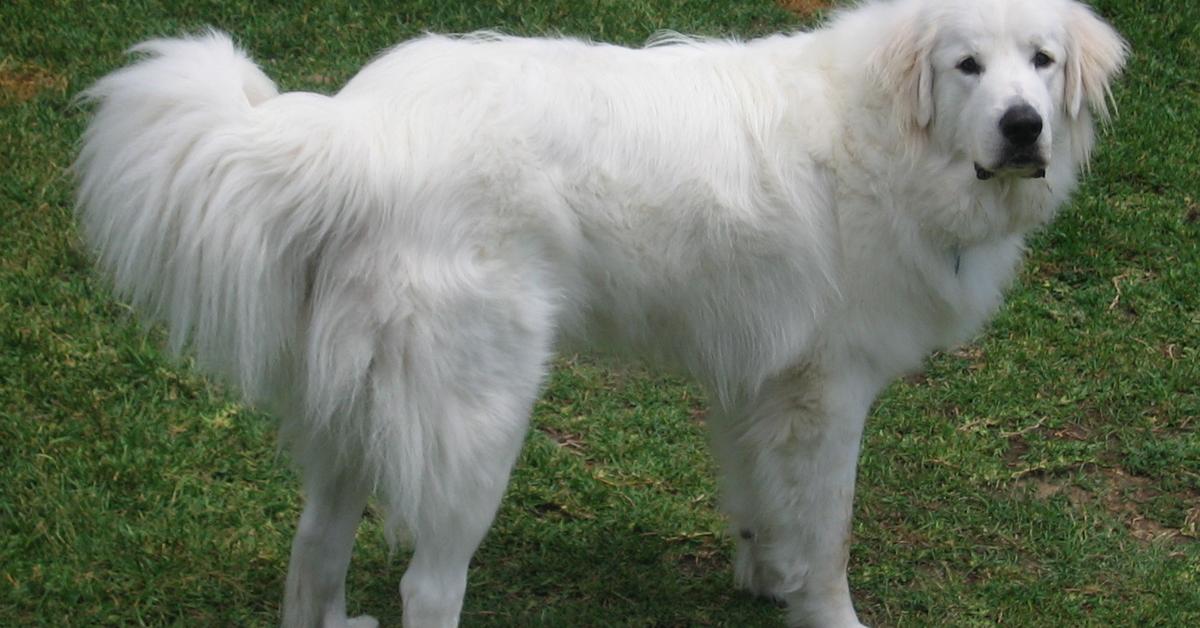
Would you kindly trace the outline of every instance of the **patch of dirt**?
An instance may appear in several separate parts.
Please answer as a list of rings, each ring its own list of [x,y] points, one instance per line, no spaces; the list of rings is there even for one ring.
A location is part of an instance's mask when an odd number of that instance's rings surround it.
[[[1140,513],[1140,507],[1161,493],[1153,487],[1149,479],[1128,474],[1119,468],[1101,470],[1106,480],[1106,490],[1100,497],[1100,502],[1107,511],[1121,519],[1129,528],[1132,536],[1144,542],[1160,540],[1181,540],[1185,538],[1181,530],[1168,528]]]
[[[1022,461],[1023,457],[1029,451],[1029,447],[1022,434],[1015,434],[1009,438],[1009,445],[1002,456],[1009,467],[1016,468],[1021,468],[1025,467]]]
[[[715,572],[720,572],[728,569],[728,562],[718,549],[714,548],[702,547],[695,551],[686,553],[680,556],[676,561],[679,571],[688,577],[702,577]]]
[[[1040,501],[1044,501],[1063,493],[1072,505],[1079,506],[1089,501],[1089,493],[1078,487],[1058,481],[1041,477],[1034,477],[1018,481],[1019,485],[1027,486],[1032,490],[1034,497]]]
[[[834,3],[829,0],[777,0],[777,3],[786,10],[802,17],[810,17],[820,12],[830,8]]]
[[[1033,475],[1018,480],[1015,486],[1030,491],[1035,499],[1043,501],[1062,495],[1075,508],[1099,506],[1122,522],[1127,528],[1131,536],[1144,543],[1159,542],[1181,543],[1200,540],[1200,505],[1187,510],[1183,524],[1180,528],[1168,527],[1142,513],[1146,504],[1161,494],[1150,479],[1130,474],[1118,467],[1098,468],[1092,477],[1101,479],[1101,485],[1098,491],[1090,491],[1074,484],[1069,478],[1051,477]],[[1193,503],[1200,503],[1200,495],[1190,491],[1186,498]]]
[[[1187,205],[1187,210],[1184,219],[1185,223],[1192,224],[1200,222],[1200,205],[1189,197],[1185,197],[1185,201]]]
[[[0,61],[0,103],[5,104],[16,102],[24,102],[30,100],[42,92],[48,90],[54,90],[61,93],[67,91],[67,82],[65,77],[53,73],[46,69],[33,64],[18,62],[8,57]]]

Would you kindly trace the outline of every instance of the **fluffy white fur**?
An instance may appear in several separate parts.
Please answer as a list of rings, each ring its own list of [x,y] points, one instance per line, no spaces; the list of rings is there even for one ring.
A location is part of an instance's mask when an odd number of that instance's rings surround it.
[[[293,546],[284,609],[285,626],[373,625],[344,615],[344,583],[355,528],[368,495],[378,494],[393,532],[410,534],[416,552],[401,584],[405,626],[456,626],[470,558],[494,516],[552,352],[560,341],[634,354],[690,372],[711,392],[713,446],[722,468],[724,501],[737,536],[736,583],[787,602],[793,625],[857,626],[845,575],[857,453],[865,417],[878,390],[936,349],[963,341],[996,309],[1019,261],[1025,235],[1049,220],[1070,193],[1092,146],[1092,112],[1105,115],[1109,82],[1127,56],[1120,36],[1085,7],[1070,0],[898,0],[870,2],[836,16],[824,29],[745,42],[667,38],[639,50],[567,39],[520,39],[485,33],[461,37],[427,36],[402,44],[371,63],[335,96],[283,93],[222,33],[145,42],[137,62],[100,80],[86,95],[96,106],[77,165],[81,225],[120,294],[170,329],[171,344],[281,416],[284,439],[303,469],[307,501]],[[1044,123],[1024,162],[1011,161],[1000,119],[1020,103],[1030,106]],[[972,75],[958,67],[970,55],[983,70]],[[1047,67],[1032,62],[1039,51],[1053,59]]]

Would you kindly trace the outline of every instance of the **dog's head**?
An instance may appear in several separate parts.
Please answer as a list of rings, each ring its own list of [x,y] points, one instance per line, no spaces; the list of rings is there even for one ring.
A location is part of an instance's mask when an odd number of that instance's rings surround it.
[[[1109,82],[1123,65],[1129,49],[1119,35],[1087,7],[1073,0],[899,0],[896,7],[900,15],[870,62],[880,84],[893,98],[895,114],[906,136],[914,140],[932,142],[972,167],[978,180],[1015,177],[1042,178],[1054,158],[1085,162],[1092,144],[1092,112],[1104,119],[1108,117]]]

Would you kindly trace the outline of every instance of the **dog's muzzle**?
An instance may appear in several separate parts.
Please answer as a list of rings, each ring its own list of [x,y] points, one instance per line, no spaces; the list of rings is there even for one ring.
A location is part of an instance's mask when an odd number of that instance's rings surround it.
[[[1043,120],[1040,114],[1027,102],[1011,106],[998,121],[999,130],[1005,141],[1004,155],[994,167],[985,167],[977,162],[974,164],[977,180],[991,180],[999,173],[1008,173],[1025,178],[1044,178],[1046,173],[1046,161],[1038,147],[1038,139],[1042,136]]]

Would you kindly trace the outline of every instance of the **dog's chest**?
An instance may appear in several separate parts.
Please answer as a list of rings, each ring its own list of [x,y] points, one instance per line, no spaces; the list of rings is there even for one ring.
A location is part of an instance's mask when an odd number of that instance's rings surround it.
[[[916,368],[933,351],[949,348],[970,340],[1002,304],[1003,292],[1011,281],[1019,262],[1021,247],[1020,237],[1013,237],[974,246],[902,251],[860,250],[858,256],[848,262],[844,309],[831,322],[842,341],[873,357],[887,370],[899,373]]]

